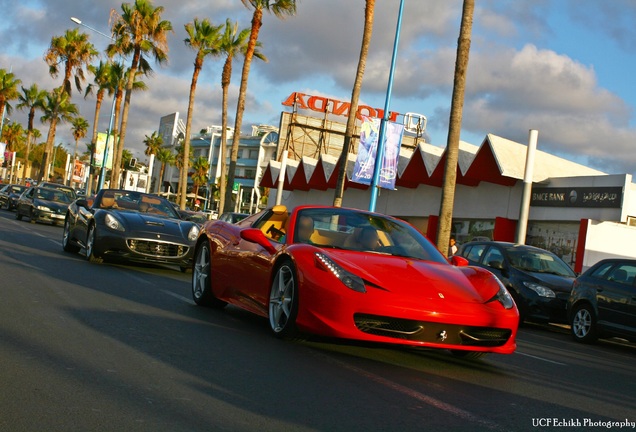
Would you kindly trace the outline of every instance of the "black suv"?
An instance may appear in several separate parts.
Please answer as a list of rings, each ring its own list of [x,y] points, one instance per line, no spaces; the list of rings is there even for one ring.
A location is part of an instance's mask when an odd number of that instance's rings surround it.
[[[566,305],[576,274],[564,261],[554,254],[546,250],[531,246],[521,245],[506,242],[488,241],[478,241],[464,244],[458,254],[468,259],[470,264],[485,268],[495,274],[508,290],[516,302],[520,315],[520,324],[525,320],[543,323],[547,322],[566,323]]]
[[[593,342],[600,336],[619,337],[636,342],[636,260],[620,259],[607,259],[598,262],[576,279],[567,306],[568,316],[573,337],[577,342]]]

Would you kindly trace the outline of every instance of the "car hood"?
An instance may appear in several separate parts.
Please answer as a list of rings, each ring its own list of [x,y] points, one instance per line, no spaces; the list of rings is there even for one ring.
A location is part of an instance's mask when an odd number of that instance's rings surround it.
[[[189,230],[194,225],[192,222],[149,214],[130,211],[116,211],[111,213],[123,222],[126,228],[131,231],[135,231],[141,233],[155,233],[159,232],[164,234],[182,238],[187,236]]]
[[[459,268],[448,264],[403,257],[380,254],[329,250],[329,256],[346,269],[361,277],[371,284],[377,287],[405,297],[411,297],[420,299],[439,300],[461,302],[482,303],[490,299],[497,294],[499,287],[494,278],[487,272],[470,267]]]
[[[533,272],[529,272],[517,269],[516,270],[523,274],[527,275],[528,279],[533,280],[543,285],[556,291],[569,293],[571,291],[573,282],[575,278],[556,275],[547,273]]]
[[[33,202],[35,206],[45,206],[55,212],[60,213],[65,213],[69,206],[69,203],[63,203],[52,201],[45,200],[41,199],[35,199]]]

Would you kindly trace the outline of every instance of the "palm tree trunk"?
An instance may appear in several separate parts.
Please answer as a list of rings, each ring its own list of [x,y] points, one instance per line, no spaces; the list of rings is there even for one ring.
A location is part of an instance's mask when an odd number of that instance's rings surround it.
[[[439,217],[439,222],[437,234],[437,247],[443,254],[448,254],[452,222],[458,158],[460,133],[461,129],[467,69],[470,49],[474,7],[474,0],[464,0],[454,77],[454,82],[448,133],[445,166]]]
[[[28,171],[29,165],[29,159],[31,144],[33,137],[33,122],[35,114],[35,107],[31,107],[29,111],[28,120],[27,144],[25,156],[25,163],[23,167],[22,176],[23,182],[26,177]]]
[[[233,60],[231,55],[228,55],[224,67],[222,77],[222,127],[219,156],[217,163],[221,163],[219,186],[219,206],[217,210],[220,216],[224,210],[225,204],[225,196],[228,185],[226,179],[227,161],[227,118],[228,96],[228,90],[231,78],[232,62]]]
[[[57,118],[53,118],[51,121],[46,141],[45,150],[43,154],[42,159],[39,176],[39,180],[48,181],[49,179],[44,177],[47,175],[48,166],[51,162],[51,154],[53,151],[54,141],[56,129],[57,122]]]
[[[112,172],[110,186],[112,188],[119,188],[120,182],[121,161],[123,153],[123,146],[120,138],[118,137],[119,133],[117,126],[119,123],[123,91],[118,88],[115,104],[115,116],[113,123],[115,128],[110,132],[113,140],[113,153]]]
[[[191,128],[194,106],[196,88],[199,74],[203,64],[203,60],[197,56],[195,63],[190,89],[188,109],[186,121],[186,125],[185,136],[183,144],[183,166],[180,174],[179,187],[180,200],[179,203],[181,210],[185,210],[186,203],[187,185],[189,165],[190,143]]]
[[[234,182],[238,156],[243,115],[245,107],[245,103],[249,73],[253,56],[256,46],[260,29],[262,25],[262,9],[256,8],[253,15],[251,31],[242,70],[241,81],[237,105],[234,132],[232,143],[225,198],[225,204],[232,204],[232,187]]]
[[[124,149],[126,132],[130,106],[131,97],[133,90],[133,86],[139,64],[140,54],[140,50],[136,49],[133,55],[133,59],[128,74],[129,74],[125,92],[123,112],[121,118],[121,123],[120,134],[118,142],[117,160],[121,161],[123,150]],[[119,165],[113,165],[113,179],[117,185],[119,184],[120,170]]]
[[[339,169],[333,203],[334,207],[341,207],[344,193],[345,178],[347,170],[348,155],[351,148],[351,143],[354,132],[359,99],[366,63],[367,57],[373,29],[375,0],[366,0],[365,15],[365,20],[361,50],[350,103],[350,108],[345,133],[342,151],[339,160]]]
[[[96,101],[94,117],[93,124],[93,129],[91,141],[92,146],[90,159],[89,162],[89,173],[88,180],[86,186],[86,193],[89,197],[92,193],[92,187],[94,170],[93,166],[94,158],[94,154],[96,149],[96,145],[98,132],[98,123],[100,114],[100,110],[101,106],[103,100],[104,90],[98,90],[96,97]]]

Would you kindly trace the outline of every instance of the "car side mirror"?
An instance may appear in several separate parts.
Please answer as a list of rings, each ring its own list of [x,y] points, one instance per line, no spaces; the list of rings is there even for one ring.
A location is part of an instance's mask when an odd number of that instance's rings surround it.
[[[267,237],[263,233],[260,229],[254,228],[249,228],[241,231],[239,236],[244,240],[253,243],[257,244],[265,249],[268,253],[272,254],[276,252],[276,248],[272,245]]]
[[[76,201],[76,205],[79,207],[87,208],[89,207],[88,202],[86,199],[79,199]]]
[[[469,266],[469,261],[465,258],[457,255],[453,255],[448,259],[450,264],[459,267]]]

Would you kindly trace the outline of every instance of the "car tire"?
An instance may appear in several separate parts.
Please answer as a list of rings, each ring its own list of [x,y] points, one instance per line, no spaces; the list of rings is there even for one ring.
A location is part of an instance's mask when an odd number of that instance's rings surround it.
[[[455,350],[451,350],[451,353],[456,357],[465,359],[470,360],[474,360],[479,359],[485,356],[488,353],[475,351]]]
[[[66,218],[64,223],[62,243],[63,248],[64,252],[75,253],[79,252],[80,248],[76,245],[72,244],[70,230],[70,222],[68,218]]]
[[[598,332],[595,314],[591,305],[587,304],[581,304],[574,307],[570,319],[571,331],[573,339],[578,342],[587,343],[592,343],[596,341],[598,337]]]
[[[33,224],[37,223],[36,222],[36,218],[34,216],[32,210],[29,214],[29,222]]]
[[[95,254],[96,228],[95,224],[91,224],[88,231],[86,243],[86,258],[89,262],[94,263],[99,263],[103,262],[103,259]]]
[[[296,320],[299,306],[298,295],[298,287],[295,269],[291,261],[285,260],[277,267],[270,291],[268,310],[268,314],[270,327],[274,335],[279,338],[292,339],[297,339],[299,332],[296,326]]]
[[[20,221],[22,220],[22,215],[19,211],[19,209],[16,209],[16,219]]]
[[[192,274],[192,296],[195,303],[200,306],[209,307],[220,309],[226,306],[227,303],[215,297],[211,289],[211,259],[210,246],[205,242],[201,242],[198,246],[195,252],[195,256]]]
[[[508,290],[512,297],[519,313],[519,327],[522,327],[527,317],[527,307],[524,300],[522,300],[518,293],[514,289],[510,288]]]

